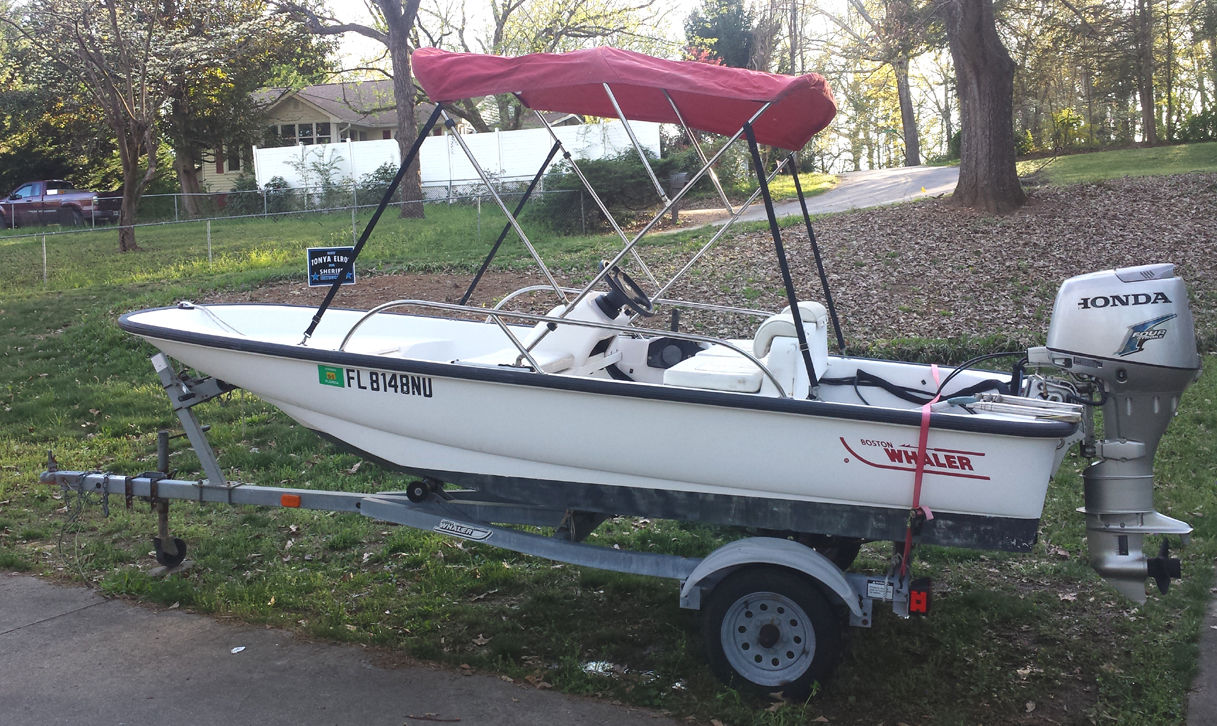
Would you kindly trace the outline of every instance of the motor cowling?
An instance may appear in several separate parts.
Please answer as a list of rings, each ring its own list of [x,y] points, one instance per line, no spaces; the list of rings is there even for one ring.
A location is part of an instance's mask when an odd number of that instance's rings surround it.
[[[1084,452],[1098,459],[1083,471],[1089,554],[1092,566],[1129,599],[1145,601],[1145,578],[1153,576],[1162,588],[1163,572],[1178,574],[1178,561],[1147,560],[1143,551],[1144,537],[1155,534],[1189,536],[1191,526],[1156,512],[1153,501],[1153,459],[1159,443],[1186,387],[1197,378],[1201,367],[1185,283],[1175,273],[1173,264],[1157,264],[1092,273],[1065,280],[1056,298],[1046,346],[1029,352],[1031,363],[1051,365],[1096,382],[1102,391],[1102,437],[1091,434],[1083,444]]]

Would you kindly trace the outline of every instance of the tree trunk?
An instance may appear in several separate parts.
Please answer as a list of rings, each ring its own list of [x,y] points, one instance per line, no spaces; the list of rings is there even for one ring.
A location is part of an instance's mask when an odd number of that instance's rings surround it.
[[[195,162],[189,150],[179,148],[175,149],[174,168],[183,194],[182,201],[186,216],[193,218],[201,216],[199,204],[199,197],[202,193],[202,189],[199,179],[198,171],[195,167]]]
[[[901,114],[902,128],[905,150],[904,166],[917,166],[921,164],[919,135],[915,115],[908,76],[909,60],[906,56],[902,56],[892,61],[892,66],[895,73]]]
[[[419,0],[376,0],[387,25],[388,44],[396,105],[397,139],[401,156],[403,160],[416,139],[418,131],[415,115],[415,97],[410,58],[409,34],[414,23]],[[415,157],[401,183],[401,218],[420,218],[424,217],[419,160]]]
[[[1018,179],[1015,162],[1012,109],[1014,63],[996,33],[992,0],[945,0],[942,6],[950,48],[956,71],[962,137],[959,180],[952,199],[958,204],[995,213],[1009,212],[1022,205],[1026,198]]]
[[[1148,145],[1156,144],[1158,140],[1156,130],[1153,81],[1153,67],[1152,0],[1137,0],[1138,23],[1137,28],[1138,62],[1138,93],[1141,111],[1143,142]]]

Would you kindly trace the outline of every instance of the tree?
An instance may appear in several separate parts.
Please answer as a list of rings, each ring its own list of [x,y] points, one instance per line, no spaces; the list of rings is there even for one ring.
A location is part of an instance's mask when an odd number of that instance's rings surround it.
[[[312,33],[323,35],[340,35],[351,31],[386,45],[390,60],[389,75],[393,83],[397,125],[396,134],[401,156],[404,160],[417,135],[417,122],[415,117],[416,95],[410,62],[412,48],[411,37],[421,0],[366,0],[366,4],[374,19],[374,25],[344,22],[314,6],[301,2],[276,2],[277,6],[285,13],[301,19]],[[424,216],[419,162],[415,157],[402,182],[401,217],[420,218]]]
[[[293,80],[319,80],[332,47],[332,42],[319,42],[320,37],[308,34],[297,20],[282,14],[270,14],[266,0],[245,0],[240,2],[190,3],[178,8],[172,21],[192,33],[205,33],[209,27],[243,27],[248,31],[219,43],[209,61],[190,61],[169,80],[169,106],[164,118],[164,134],[174,149],[174,168],[182,189],[187,214],[198,216],[197,194],[202,192],[197,168],[223,147],[246,147],[260,140],[264,132],[261,112],[266,101],[254,93],[267,86],[285,87],[280,78],[290,75]]]
[[[22,34],[26,42],[46,61],[45,80],[69,98],[82,92],[100,111],[115,138],[123,179],[119,235],[119,251],[137,250],[134,227],[138,202],[157,171],[156,153],[161,139],[159,115],[170,97],[166,79],[173,77],[191,60],[206,59],[210,54],[207,34],[193,35],[165,20],[177,9],[173,0],[44,0],[24,6],[24,17],[17,21],[10,15],[1,19]]]
[[[1000,214],[1011,211],[1025,203],[1025,195],[1019,183],[1015,163],[1012,107],[1014,64],[996,32],[992,0],[943,0],[941,7],[956,74],[962,136],[959,180],[953,196],[955,203]]]
[[[727,66],[748,67],[753,55],[753,42],[754,20],[753,15],[742,0],[703,0],[702,4],[691,12],[685,23],[686,41],[690,48],[709,50]]]
[[[829,19],[854,39],[854,47],[851,52],[869,61],[890,65],[894,76],[900,109],[902,135],[905,151],[904,164],[909,167],[921,164],[920,139],[910,85],[909,70],[911,60],[923,47],[924,21],[921,10],[915,9],[912,0],[884,0],[881,9],[883,14],[873,13],[863,0],[848,0],[849,5],[865,23],[866,29],[860,32],[845,20],[833,14],[826,14]]]

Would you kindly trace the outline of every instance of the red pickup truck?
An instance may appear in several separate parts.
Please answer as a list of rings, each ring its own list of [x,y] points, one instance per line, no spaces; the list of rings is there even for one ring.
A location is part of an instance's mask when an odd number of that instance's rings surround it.
[[[95,192],[75,189],[71,183],[63,180],[31,181],[21,185],[11,194],[0,201],[0,228],[53,224],[57,223],[65,226],[91,225],[103,222],[113,222],[118,219],[121,199],[116,197],[100,198]]]

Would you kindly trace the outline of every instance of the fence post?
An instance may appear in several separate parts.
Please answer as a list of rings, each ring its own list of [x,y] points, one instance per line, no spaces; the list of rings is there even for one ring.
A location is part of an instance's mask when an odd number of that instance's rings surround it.
[[[180,220],[178,204],[178,195],[174,193],[173,197],[174,203],[174,212],[175,210],[174,218],[175,222],[181,221]]]
[[[48,284],[47,256],[46,241],[46,236],[44,233],[42,236],[43,270],[44,286]]]
[[[207,243],[208,255],[209,267],[212,263],[212,252],[211,229],[211,221],[209,218],[206,225],[207,235]]]
[[[352,230],[352,237],[353,245],[357,243],[357,224],[356,215],[358,207],[357,189],[355,181],[352,177],[351,181],[352,189],[351,220]]]
[[[264,218],[268,216],[268,208],[267,195],[265,187],[260,189],[263,202],[263,214]]]

